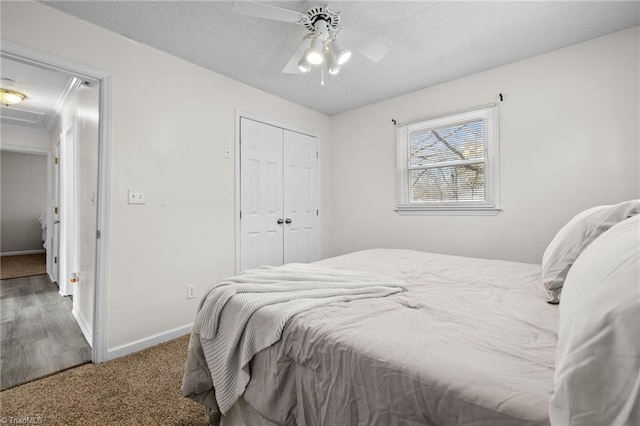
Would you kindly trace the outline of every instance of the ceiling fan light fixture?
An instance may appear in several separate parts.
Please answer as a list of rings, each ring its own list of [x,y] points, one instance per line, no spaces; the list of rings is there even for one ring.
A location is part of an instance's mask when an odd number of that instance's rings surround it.
[[[323,45],[322,47],[322,42],[319,38],[314,38],[311,42],[310,48],[305,51],[303,58],[308,62],[313,65],[318,65],[323,63],[324,59],[322,53]]]
[[[16,91],[0,88],[0,102],[6,106],[14,105],[19,103],[23,101],[26,97],[24,94]]]
[[[338,63],[342,65],[348,61],[352,55],[351,51],[347,49],[345,49],[338,54]]]
[[[311,64],[306,60],[306,56],[303,56],[298,63],[298,67],[301,72],[306,73],[311,71]]]
[[[326,58],[328,66],[328,72],[332,75],[336,75],[339,73],[340,69],[340,65],[339,65],[336,57],[332,50],[328,50],[326,54],[327,58]]]
[[[332,42],[333,51],[337,58],[338,65],[342,65],[348,61],[353,53],[349,49],[345,48],[343,44],[337,39],[334,39]]]
[[[390,47],[356,31],[341,26],[341,12],[332,10],[328,5],[315,5],[309,8],[304,12],[280,7],[258,0],[233,2],[232,13],[266,19],[285,22],[303,26],[308,32],[302,39],[282,70],[286,74],[308,73],[314,68],[320,68],[322,77],[326,72],[336,75],[340,69],[352,56],[352,50],[345,48],[341,41],[337,39],[338,35],[355,51],[376,64],[389,52]],[[330,52],[334,54],[336,63],[331,63]],[[343,35],[346,30],[346,36]]]
[[[315,51],[308,50],[305,56],[307,61],[312,64],[314,65],[318,65],[322,64],[323,60],[323,58],[321,54]]]

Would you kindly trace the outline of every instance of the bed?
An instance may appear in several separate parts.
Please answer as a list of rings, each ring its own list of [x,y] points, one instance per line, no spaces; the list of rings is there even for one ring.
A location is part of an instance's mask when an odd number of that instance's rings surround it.
[[[550,405],[563,405],[563,401],[551,401],[558,386],[556,351],[561,327],[558,305],[548,303],[544,287],[540,285],[541,265],[452,256],[400,249],[371,249],[314,262],[316,267],[334,271],[363,271],[382,275],[404,283],[405,291],[378,297],[331,303],[301,312],[288,319],[277,342],[251,357],[246,369],[250,376],[235,402],[221,411],[216,400],[216,386],[198,333],[192,333],[182,394],[206,406],[211,424],[234,425],[545,425],[550,424]],[[625,365],[632,378],[625,386],[640,394],[640,365],[637,338],[631,338],[627,348],[632,360]],[[635,419],[640,410],[632,392],[625,419]],[[631,309],[631,319],[640,311],[639,304]],[[633,234],[640,227],[637,223],[625,235]],[[572,352],[562,345],[563,354]],[[555,415],[561,419],[562,407]]]

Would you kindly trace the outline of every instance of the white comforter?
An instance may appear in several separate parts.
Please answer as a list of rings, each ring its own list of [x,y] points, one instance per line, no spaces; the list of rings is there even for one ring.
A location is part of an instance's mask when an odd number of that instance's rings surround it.
[[[404,287],[400,281],[370,273],[338,271],[307,264],[289,264],[279,267],[264,267],[248,270],[237,276],[217,283],[211,287],[201,302],[193,332],[199,335],[203,350],[216,390],[216,399],[220,410],[224,415],[242,394],[250,378],[249,363],[255,354],[278,341],[286,322],[294,315],[326,304],[382,297],[403,291]]]
[[[547,304],[540,280],[540,265],[449,256],[406,250],[378,250],[358,252],[321,261],[317,265],[339,270],[355,270],[382,274],[406,282],[407,291],[382,298],[333,303],[297,314],[288,321],[278,342],[257,354],[250,363],[252,377],[243,396],[255,412],[278,424],[297,425],[549,425],[548,406],[552,391],[558,323],[558,306]],[[197,369],[204,370],[196,352],[198,342],[194,340],[190,383],[184,388],[185,394],[211,408],[216,408],[209,380],[197,381]]]

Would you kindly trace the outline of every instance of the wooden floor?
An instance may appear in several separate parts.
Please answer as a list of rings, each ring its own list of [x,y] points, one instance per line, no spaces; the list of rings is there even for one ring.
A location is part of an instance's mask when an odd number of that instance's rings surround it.
[[[0,281],[0,350],[1,354],[0,373],[0,386],[2,390],[78,365],[91,361],[91,350],[71,313],[72,302],[70,297],[59,296],[57,285],[51,282],[47,274]]]

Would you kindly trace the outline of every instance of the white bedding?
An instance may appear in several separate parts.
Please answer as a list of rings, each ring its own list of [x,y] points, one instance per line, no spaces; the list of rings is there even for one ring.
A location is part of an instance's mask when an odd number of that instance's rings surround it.
[[[243,396],[253,416],[259,415],[277,424],[298,425],[548,425],[548,407],[553,385],[558,323],[558,306],[546,303],[546,294],[540,283],[540,265],[441,255],[407,250],[376,249],[363,251],[320,261],[317,265],[335,269],[378,273],[404,282],[408,291],[381,298],[332,303],[297,314],[288,321],[278,342],[255,355],[250,363],[251,377]],[[198,334],[193,334],[182,393],[217,411],[214,392]],[[211,416],[217,424],[220,417]]]
[[[572,267],[565,282],[560,309],[559,338],[556,361],[555,388],[550,407],[550,417],[554,425],[588,426],[595,425],[640,425],[640,216],[634,216],[613,226],[586,248]]]
[[[414,251],[377,249],[358,252],[321,261],[316,264],[330,268],[374,272],[405,281],[408,291],[381,299],[332,304],[297,315],[287,324],[281,341],[257,355],[251,365],[253,377],[244,396],[247,402],[265,417],[283,424],[478,425],[543,425],[549,424],[548,405],[552,391],[558,322],[558,307],[545,303],[545,294],[540,284],[540,266],[528,264],[441,255]]]
[[[221,412],[225,414],[242,394],[250,378],[249,362],[255,354],[278,341],[286,322],[295,314],[331,303],[383,297],[405,290],[401,282],[376,274],[357,272],[346,273],[309,264],[290,264],[278,267],[263,267],[249,270],[235,277],[224,280],[210,287],[200,306],[193,332],[199,334],[204,354],[211,374],[212,382],[216,384],[215,398]]]

